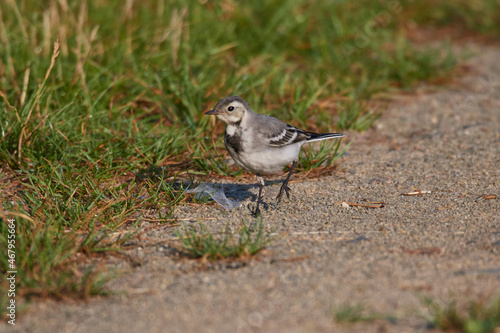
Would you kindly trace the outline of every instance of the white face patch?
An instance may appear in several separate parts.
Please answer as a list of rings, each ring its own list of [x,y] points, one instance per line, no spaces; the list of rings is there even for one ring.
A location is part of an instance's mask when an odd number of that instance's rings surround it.
[[[241,103],[237,101],[233,101],[228,105],[224,107],[225,108],[220,111],[224,112],[217,116],[220,120],[224,121],[228,125],[240,123],[244,117],[245,113],[245,106]],[[233,108],[232,111],[229,111],[229,108]]]
[[[234,126],[229,125],[229,126],[226,127],[226,132],[229,136],[233,136],[234,135],[236,131],[236,127]]]

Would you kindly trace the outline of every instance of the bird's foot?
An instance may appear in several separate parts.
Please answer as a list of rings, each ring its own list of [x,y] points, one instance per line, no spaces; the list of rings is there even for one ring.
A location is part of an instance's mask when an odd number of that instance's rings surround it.
[[[256,206],[254,211],[252,212],[252,216],[256,218],[261,217],[262,215],[260,208],[261,204],[261,202],[259,201]],[[264,205],[265,207],[265,204]]]
[[[257,206],[255,210],[252,214],[253,217],[258,217],[262,216],[261,212],[258,206]]]
[[[289,191],[291,190],[287,185],[283,185],[280,189],[280,190],[276,198],[277,198],[277,203],[279,204],[283,195],[283,193],[286,193],[288,199],[290,199],[290,196]]]

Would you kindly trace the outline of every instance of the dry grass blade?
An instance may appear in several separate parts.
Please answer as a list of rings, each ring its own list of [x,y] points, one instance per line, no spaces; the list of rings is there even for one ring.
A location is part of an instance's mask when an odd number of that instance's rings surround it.
[[[365,204],[361,204],[346,202],[342,202],[342,206],[345,207],[346,207],[347,204],[347,207],[355,206],[356,207],[374,208],[383,208],[385,207],[385,203],[381,203],[376,205]]]
[[[292,262],[303,261],[311,258],[309,257],[311,256],[307,256],[307,255],[305,256],[296,257],[286,258],[273,259],[272,258],[271,263],[280,262]]]
[[[0,212],[0,218],[5,218],[10,216],[14,216],[22,218],[27,220],[31,222],[36,228],[37,226],[37,224],[34,219],[25,214],[16,212]]]
[[[427,190],[417,190],[415,191],[414,191],[406,193],[402,193],[403,196],[422,196],[424,194],[428,194],[432,193],[431,191]]]
[[[45,88],[46,82],[54,66],[56,60],[59,54],[59,50],[60,46],[59,40],[54,41],[54,48],[51,60],[50,66],[46,72],[44,81],[36,93],[36,97],[35,101],[31,107],[25,120],[19,136],[18,147],[18,160],[20,163],[22,156],[22,149],[23,139],[25,135],[25,130],[28,123],[31,117],[33,111],[38,104]]]
[[[477,202],[485,200],[493,200],[497,199],[497,195],[492,195],[484,194],[480,196],[475,200]]]
[[[47,80],[54,66],[56,60],[59,55],[60,49],[60,44],[59,39],[56,39],[55,43],[54,41],[54,47],[53,52],[51,58],[51,62],[49,67],[45,75],[45,80]]]
[[[23,89],[20,98],[20,107],[21,109],[24,104],[26,97],[28,86],[30,74],[31,62],[29,62],[25,71],[24,75],[23,84]]]

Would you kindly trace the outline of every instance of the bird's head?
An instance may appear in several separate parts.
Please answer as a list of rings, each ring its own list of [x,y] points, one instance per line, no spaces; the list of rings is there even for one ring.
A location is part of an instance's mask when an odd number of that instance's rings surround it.
[[[205,114],[210,115],[216,115],[219,119],[223,121],[229,125],[236,125],[241,123],[246,114],[253,112],[247,102],[242,98],[238,96],[233,95],[225,98],[219,101],[216,105],[214,109],[209,111],[205,112]]]

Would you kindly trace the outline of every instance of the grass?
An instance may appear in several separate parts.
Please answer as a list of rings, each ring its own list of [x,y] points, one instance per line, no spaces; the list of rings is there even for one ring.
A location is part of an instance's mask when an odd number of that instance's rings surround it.
[[[16,246],[11,255],[0,256],[0,267],[2,272],[17,271],[16,278],[16,299],[47,296],[59,299],[63,299],[68,297],[85,299],[92,295],[103,294],[107,292],[103,287],[111,276],[103,270],[98,269],[83,257],[74,255],[78,253],[84,253],[89,250],[98,251],[95,245],[104,243],[96,240],[105,235],[92,229],[86,236],[78,231],[66,233],[62,227],[60,217],[54,217],[45,223],[36,224],[33,219],[17,214],[10,214],[10,220],[14,219],[16,231],[15,243],[9,243]],[[3,246],[8,243],[8,231],[7,222],[3,216],[0,220],[0,242]],[[4,278],[0,285],[2,289],[2,294],[7,295],[5,291],[8,287]],[[4,298],[2,305],[9,300]],[[1,312],[6,311],[3,306]]]
[[[380,316],[375,314],[367,314],[364,307],[360,304],[352,306],[344,306],[337,309],[331,311],[334,313],[335,320],[340,323],[370,322],[381,318]]]
[[[225,232],[213,234],[201,221],[198,229],[184,225],[183,231],[178,230],[177,234],[181,240],[182,244],[182,251],[192,258],[205,258],[210,260],[229,259],[234,259],[242,257],[246,257],[254,255],[266,247],[272,240],[270,234],[265,232],[262,220],[258,219],[256,228],[243,223],[239,228],[235,234],[226,229]]]
[[[425,316],[429,322],[430,326],[447,332],[484,333],[496,333],[500,324],[500,298],[490,299],[492,300],[470,301],[467,302],[461,301],[459,306],[456,300],[452,300],[445,302],[426,297],[422,299],[428,310],[429,314]],[[364,306],[360,304],[354,305],[347,305],[332,309],[332,313],[336,321],[340,323],[346,324],[362,322],[372,322],[378,320],[386,320],[391,322],[398,321],[395,317],[367,311]]]
[[[318,150],[310,149],[305,149],[301,150],[299,157],[299,166],[297,169],[298,171],[307,170],[305,171],[316,169],[322,167],[327,168],[331,166],[348,148],[351,145],[352,141],[348,144],[339,152],[339,149],[341,144],[341,140],[325,140],[320,143]]]
[[[458,306],[455,300],[450,301],[446,303],[437,301],[427,297],[424,301],[430,313],[430,322],[435,327],[447,331],[457,331],[469,333],[492,333],[497,331],[500,326],[500,298],[495,299],[488,301],[472,301],[465,305]]]
[[[225,176],[243,176],[239,169],[228,167],[223,161],[227,157],[221,139],[223,125],[202,114],[221,98],[231,94],[242,95],[259,112],[277,116],[293,125],[317,131],[365,130],[372,125],[385,106],[376,97],[410,89],[420,82],[448,78],[457,63],[449,44],[427,47],[413,45],[406,36],[405,24],[413,17],[421,24],[463,24],[463,29],[486,32],[498,31],[497,6],[492,0],[474,1],[477,10],[469,10],[465,1],[433,1],[433,13],[444,13],[442,19],[429,16],[428,9],[419,2],[376,1],[346,2],[290,0],[263,3],[256,1],[174,1],[150,0],[141,2],[110,0],[59,1],[7,0],[0,3],[0,193],[2,219],[14,216],[19,226],[16,230],[19,276],[18,289],[26,295],[57,295],[71,290],[78,295],[88,295],[99,289],[87,287],[99,281],[96,274],[86,275],[85,265],[78,265],[78,258],[92,259],[103,253],[119,250],[124,237],[114,237],[135,229],[146,210],[158,210],[160,220],[168,221],[177,205],[190,200],[178,180],[198,181],[202,177]],[[338,145],[308,151],[301,157],[303,173],[331,161]],[[6,237],[1,234],[0,248],[6,248]]]
[[[474,1],[460,0],[456,0],[445,2],[439,2],[428,0],[424,0],[417,3],[405,13],[408,17],[412,17],[414,21],[420,24],[424,24],[438,26],[452,26],[462,31],[474,32],[484,34],[491,37],[496,37],[500,36],[500,27],[498,23],[500,20],[499,3],[495,0]]]
[[[360,304],[354,305],[345,305],[338,308],[331,309],[335,320],[340,323],[347,324],[361,322],[372,322],[377,320],[381,320],[394,321],[395,319],[394,317],[382,314],[376,313],[371,312],[366,310],[364,306]]]

